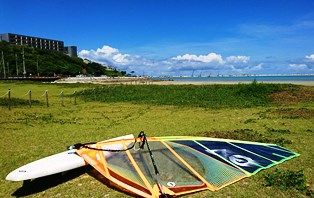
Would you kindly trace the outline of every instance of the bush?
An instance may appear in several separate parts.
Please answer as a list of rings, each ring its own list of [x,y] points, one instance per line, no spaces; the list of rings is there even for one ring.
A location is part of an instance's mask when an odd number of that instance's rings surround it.
[[[295,171],[288,170],[284,171],[281,171],[277,169],[274,172],[266,175],[264,175],[265,184],[263,185],[268,186],[270,186],[279,187],[284,189],[293,188],[297,190],[305,192],[306,194],[310,196],[314,195],[313,191],[307,188],[306,182],[306,178],[304,174],[303,170]]]
[[[204,85],[200,86],[190,85],[169,85],[165,86],[157,85],[128,86],[124,85],[106,86],[100,87],[93,90],[86,90],[87,100],[93,101],[95,97],[93,93],[96,93],[98,98],[102,101],[107,102],[128,102],[144,104],[166,105],[170,105],[188,107],[203,107],[211,109],[232,108],[246,108],[271,105],[272,103],[269,95],[274,92],[294,85],[272,84],[258,84],[254,82],[250,84],[228,85]]]
[[[29,100],[25,99],[13,98],[11,98],[11,106],[28,106],[29,104]],[[0,106],[8,106],[8,99],[6,98],[0,98]],[[32,100],[32,105],[37,105],[41,103],[37,100]]]

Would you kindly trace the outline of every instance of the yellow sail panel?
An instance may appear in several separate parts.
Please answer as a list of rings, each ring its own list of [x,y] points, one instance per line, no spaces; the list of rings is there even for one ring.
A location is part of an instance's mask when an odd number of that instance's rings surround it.
[[[91,165],[104,176],[118,186],[140,196],[146,197],[151,196],[151,191],[147,189],[147,188],[143,181],[134,168],[129,158],[126,154],[126,152],[112,152],[110,156],[106,158],[106,155],[103,155],[103,152],[109,152],[107,151],[98,151],[87,149],[80,149],[76,152],[82,157]],[[105,161],[100,157],[101,156],[105,157]],[[97,147],[101,146],[100,143]]]
[[[147,138],[145,137],[132,140],[120,140],[104,143],[98,143],[93,147],[98,149],[109,148],[118,148],[117,152],[100,150],[96,151],[84,147],[76,151],[90,164],[110,181],[124,190],[132,193],[138,197],[158,197],[162,194],[178,196],[199,191],[208,189],[214,191],[224,187],[256,173],[261,170],[299,155],[284,148],[275,145],[241,141],[236,141],[226,140],[225,143],[222,139],[216,140],[213,138],[206,138],[176,137]],[[135,147],[129,145],[136,140],[138,142]]]
[[[100,155],[99,157],[99,152],[94,150],[86,149],[79,149],[81,150],[77,150],[77,152],[85,161],[91,165],[98,171],[103,175],[107,177],[109,176],[108,171],[106,166],[104,166],[105,162],[101,160]]]

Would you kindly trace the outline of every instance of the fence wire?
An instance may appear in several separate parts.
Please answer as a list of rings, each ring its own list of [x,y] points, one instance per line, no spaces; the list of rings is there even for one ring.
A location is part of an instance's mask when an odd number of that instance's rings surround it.
[[[7,94],[8,96],[9,91],[7,91],[4,95],[0,96],[0,98],[4,98]]]
[[[81,90],[81,93],[76,90],[71,93],[70,92],[67,96],[64,91],[65,90],[63,90],[57,94],[47,94],[50,92],[46,89],[43,94],[34,93],[32,90],[27,91],[27,93],[20,95],[16,98],[11,96],[13,92],[14,94],[14,90],[8,90],[7,92],[0,96],[0,98],[4,98],[8,95],[8,99],[7,102],[6,102],[2,102],[2,107],[6,103],[9,107],[13,106],[19,106],[24,105],[24,103],[31,108],[33,104],[37,104],[38,106],[38,102],[42,101],[42,105],[49,107],[51,102],[52,105],[58,104],[64,107],[67,103],[77,105],[79,101],[85,103],[87,102],[87,98],[91,99],[91,101],[97,101],[98,98],[99,90],[98,90],[94,88],[89,90],[85,89]],[[12,100],[15,101],[17,100],[15,99],[26,100],[25,96],[29,96],[27,102],[13,102],[12,104]],[[58,102],[54,99],[50,101],[51,96],[52,97],[60,97],[59,102]],[[34,103],[32,102],[37,101]],[[70,99],[65,99],[68,98]]]

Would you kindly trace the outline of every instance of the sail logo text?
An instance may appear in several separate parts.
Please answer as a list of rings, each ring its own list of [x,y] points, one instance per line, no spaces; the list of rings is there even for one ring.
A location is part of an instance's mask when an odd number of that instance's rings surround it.
[[[242,155],[234,153],[235,152],[225,149],[215,149],[211,150],[207,149],[206,152],[213,154],[222,156],[223,157],[231,162],[236,165],[243,167],[249,167],[253,166],[257,164],[253,159],[247,156]]]

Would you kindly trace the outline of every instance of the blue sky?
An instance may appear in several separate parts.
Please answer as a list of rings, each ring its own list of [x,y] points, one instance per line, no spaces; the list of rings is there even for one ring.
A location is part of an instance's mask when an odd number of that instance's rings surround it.
[[[15,0],[0,0],[0,33],[15,33],[54,39],[63,40],[66,45],[77,45],[80,57],[111,65],[128,72],[134,71],[140,75],[183,75],[200,74],[204,76],[222,74],[269,74],[314,73],[314,0],[308,0],[199,0],[98,0],[29,0],[25,1]]]

